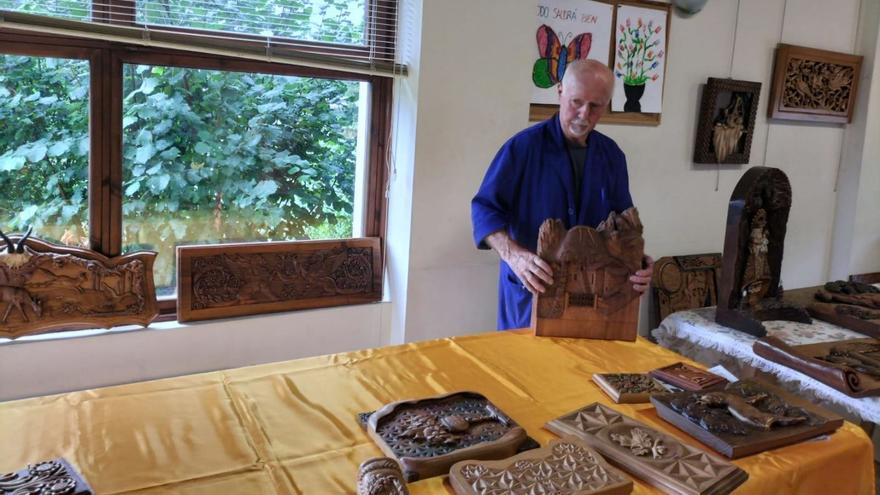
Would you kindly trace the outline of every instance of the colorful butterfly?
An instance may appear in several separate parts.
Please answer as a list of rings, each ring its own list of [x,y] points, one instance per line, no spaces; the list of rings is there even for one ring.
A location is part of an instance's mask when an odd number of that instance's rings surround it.
[[[543,25],[538,28],[536,35],[540,58],[534,64],[532,77],[535,85],[540,88],[549,88],[561,81],[565,72],[567,65],[575,60],[587,58],[591,47],[592,39],[592,33],[584,33],[577,35],[566,47],[561,44],[558,37],[551,27]]]

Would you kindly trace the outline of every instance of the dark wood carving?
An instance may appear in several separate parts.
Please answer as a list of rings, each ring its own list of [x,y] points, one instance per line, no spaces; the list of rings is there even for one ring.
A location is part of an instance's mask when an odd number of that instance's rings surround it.
[[[680,362],[668,366],[652,370],[649,375],[662,381],[684,390],[691,391],[700,391],[718,388],[729,382],[724,378],[704,370]]]
[[[703,90],[694,155],[694,163],[703,163],[745,164],[749,162],[751,144],[754,133],[761,83],[755,82],[709,77]]]
[[[779,44],[776,50],[775,65],[767,117],[780,119],[827,122],[844,124],[851,122],[856,99],[862,61],[864,57],[842,53],[784,44]]]
[[[880,272],[874,272],[872,273],[854,274],[849,276],[849,281],[854,282],[858,282],[868,284],[880,284]]]
[[[386,457],[378,457],[365,460],[359,467],[357,483],[357,495],[410,495],[402,471],[398,463],[393,459]]]
[[[178,247],[178,321],[201,320],[288,310],[375,302],[381,300],[382,290],[380,241],[377,237],[326,241],[307,241],[189,246]]]
[[[593,374],[592,379],[601,389],[613,399],[615,403],[645,403],[650,401],[650,396],[659,393],[669,393],[665,387],[650,376],[646,374],[632,373],[618,373],[616,374]]]
[[[810,323],[811,319],[803,308],[783,301],[780,276],[787,222],[791,205],[792,191],[787,177],[780,169],[765,167],[751,167],[742,177],[732,193],[728,211],[720,289],[716,317],[717,323],[760,337],[767,333],[761,321],[774,320],[785,320]]]
[[[608,461],[653,486],[667,493],[680,494],[728,494],[749,478],[746,472],[727,461],[693,446],[681,442],[671,436],[650,427],[601,404],[594,403],[549,422],[545,427],[559,435],[572,435],[583,440],[605,457]]]
[[[613,212],[596,228],[578,225],[567,231],[560,220],[547,219],[540,228],[537,254],[552,265],[555,282],[545,292],[534,297],[531,326],[536,336],[547,336],[623,340],[635,341],[637,334],[639,293],[635,291],[629,277],[642,266],[644,247],[641,223],[636,208],[630,208],[619,214]]]
[[[790,346],[776,337],[767,336],[753,343],[753,349],[756,354],[805,374],[852,397],[880,396],[880,339],[859,339],[794,346]]]
[[[610,465],[596,452],[584,442],[574,437],[552,440],[547,447],[529,451],[500,461],[479,461],[469,460],[458,462],[450,469],[449,480],[457,495],[526,495],[549,494],[584,495],[625,495],[632,491],[633,483],[625,474]]]
[[[807,310],[812,316],[875,338],[880,338],[880,289],[870,284],[851,280],[847,282],[839,281],[826,283],[823,288],[815,293],[815,300],[807,305]]]
[[[722,390],[680,393],[654,396],[650,398],[660,417],[669,422],[718,452],[730,458],[737,458],[799,442],[805,439],[834,431],[843,424],[843,419],[815,405],[766,384],[746,380],[730,384]]]
[[[447,473],[452,464],[465,459],[490,460],[507,458],[517,453],[528,439],[525,430],[482,395],[474,392],[457,392],[430,398],[404,401],[388,404],[370,415],[367,426],[367,432],[387,456],[394,458],[401,464],[407,481],[411,482]]]
[[[652,283],[655,302],[651,328],[656,328],[662,320],[674,312],[716,305],[721,269],[721,253],[716,253],[665,257],[655,261],[653,272]]]
[[[86,482],[66,460],[60,458],[50,461],[46,461],[33,464],[22,470],[7,474],[0,474],[0,495],[90,495],[94,493]]]
[[[153,278],[153,264],[157,253],[140,252],[112,258],[87,250],[56,245],[37,239],[14,235],[7,237],[0,233],[7,246],[0,252],[0,337],[13,338],[55,330],[119,326],[133,324],[146,326],[159,314]]]

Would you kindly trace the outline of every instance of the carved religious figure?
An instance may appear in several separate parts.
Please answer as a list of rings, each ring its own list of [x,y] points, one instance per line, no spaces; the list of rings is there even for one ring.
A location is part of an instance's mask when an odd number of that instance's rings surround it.
[[[716,159],[718,163],[723,163],[728,156],[735,151],[740,140],[744,133],[744,122],[745,114],[743,98],[741,94],[734,93],[730,105],[722,110],[719,120],[715,123],[713,131],[713,145]]]
[[[747,301],[749,306],[756,306],[768,293],[771,280],[768,258],[769,245],[766,210],[759,208],[752,219],[749,240],[748,256],[743,277],[743,291],[745,295],[744,301]]]

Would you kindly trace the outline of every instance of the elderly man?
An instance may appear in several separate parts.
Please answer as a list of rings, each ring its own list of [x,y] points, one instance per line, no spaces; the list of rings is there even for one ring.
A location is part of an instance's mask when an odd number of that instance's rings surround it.
[[[499,289],[498,329],[527,327],[530,323],[532,294],[543,293],[547,284],[554,282],[550,265],[536,255],[538,230],[547,218],[561,218],[568,228],[577,225],[597,226],[611,211],[620,212],[634,205],[629,190],[625,156],[613,140],[593,129],[608,106],[613,90],[613,74],[605,65],[593,60],[580,60],[569,64],[559,88],[559,113],[550,119],[520,132],[505,143],[492,162],[472,203],[473,238],[479,249],[495,249],[501,257]],[[629,278],[637,291],[645,292],[649,286],[653,263],[650,257],[645,257],[645,268]]]

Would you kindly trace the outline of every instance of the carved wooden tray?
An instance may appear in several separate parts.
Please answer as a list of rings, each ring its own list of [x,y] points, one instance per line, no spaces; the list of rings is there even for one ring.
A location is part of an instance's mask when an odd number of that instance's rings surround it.
[[[880,310],[874,310],[866,308],[856,307],[854,305],[814,302],[807,305],[807,310],[811,316],[874,338],[880,338]]]
[[[842,418],[817,406],[769,385],[749,380],[745,380],[730,384],[721,391],[699,392],[684,392],[673,394],[653,396],[651,400],[660,417],[724,455],[733,459],[791,444],[819,435],[833,432],[843,424]],[[731,404],[740,414],[755,418],[758,422],[766,420],[770,427],[764,429],[737,419],[723,403]],[[754,402],[754,407],[750,409],[748,402]],[[784,422],[795,423],[784,426]]]
[[[159,313],[153,276],[154,252],[141,252],[110,258],[93,251],[56,245],[38,239],[19,236],[8,236],[9,244],[14,245],[12,254],[4,247],[0,253],[0,337],[12,338],[49,331],[100,327],[105,328],[132,324],[148,326]]]
[[[662,381],[684,390],[691,391],[697,391],[706,390],[722,386],[729,381],[719,376],[704,370],[680,362],[668,366],[652,370],[649,375]]]
[[[613,399],[615,403],[646,403],[650,401],[650,396],[659,393],[668,393],[669,391],[659,382],[647,374],[631,373],[617,373],[615,374],[593,374],[592,379],[601,389]]]
[[[46,461],[33,464],[22,470],[4,475],[0,474],[0,495],[90,495],[94,493],[90,487],[70,464],[62,458]]]
[[[549,422],[545,427],[558,435],[572,435],[583,440],[602,454],[608,461],[653,486],[668,493],[697,495],[710,494],[728,494],[749,478],[746,472],[727,461],[693,446],[682,443],[673,437],[652,428],[599,403],[594,403]]]
[[[452,466],[449,473],[450,482],[457,495],[494,495],[498,494],[519,495],[550,494],[583,495],[624,495],[630,493],[633,487],[632,480],[619,470],[611,466],[596,452],[580,439],[570,437],[552,440],[547,447],[526,452],[498,461],[461,461]]]
[[[395,402],[385,406],[370,415],[367,425],[367,432],[387,456],[396,459],[401,465],[408,482],[419,480],[447,473],[452,464],[465,459],[491,460],[507,458],[517,453],[528,440],[525,430],[479,393],[463,391],[429,398]]]
[[[752,347],[755,353],[765,358],[801,372],[852,397],[880,396],[880,339],[859,339],[793,346],[789,346],[778,338],[769,336],[755,342]]]

